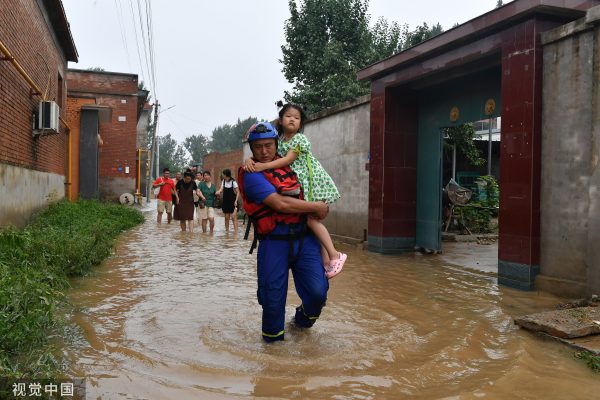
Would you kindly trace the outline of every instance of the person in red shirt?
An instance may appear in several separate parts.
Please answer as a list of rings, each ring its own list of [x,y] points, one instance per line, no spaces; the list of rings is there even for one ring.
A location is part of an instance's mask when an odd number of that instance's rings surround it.
[[[162,214],[166,209],[168,222],[171,223],[172,217],[172,195],[177,196],[177,192],[175,190],[175,182],[170,177],[170,170],[166,167],[163,171],[163,176],[156,179],[152,184],[153,189],[160,188],[160,190],[157,196],[157,223],[161,225],[162,219]]]

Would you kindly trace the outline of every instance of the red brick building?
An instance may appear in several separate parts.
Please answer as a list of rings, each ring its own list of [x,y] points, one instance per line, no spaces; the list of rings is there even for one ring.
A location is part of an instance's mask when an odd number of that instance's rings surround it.
[[[61,122],[59,132],[47,135],[33,135],[32,122],[41,99],[54,100],[60,108],[60,117],[65,118],[66,94],[66,73],[68,61],[78,61],[78,56],[61,0],[1,0],[0,5],[0,50],[0,104],[0,225],[15,224],[21,227],[35,211],[46,205],[49,199],[59,199],[64,197],[67,172],[68,135],[65,125]]]
[[[83,197],[99,197],[105,199],[114,200],[124,193],[135,193],[137,180],[137,126],[148,92],[138,90],[138,76],[133,74],[69,69],[67,73],[69,117],[70,124],[76,133],[72,135],[73,147],[79,147],[79,170],[75,173],[80,181],[73,186],[74,194],[79,194]]]
[[[238,150],[235,150],[224,153],[213,152],[206,155],[203,160],[203,171],[210,171],[213,178],[213,182],[218,182],[217,187],[221,187],[219,182],[221,173],[224,169],[231,169],[233,179],[237,179],[238,170],[243,161],[243,149]]]

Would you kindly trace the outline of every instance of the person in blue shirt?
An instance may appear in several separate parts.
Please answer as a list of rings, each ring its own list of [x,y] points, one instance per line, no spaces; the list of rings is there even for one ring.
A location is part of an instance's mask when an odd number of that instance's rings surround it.
[[[285,330],[285,307],[288,285],[288,275],[291,268],[296,290],[303,303],[295,309],[294,324],[304,328],[310,328],[320,315],[322,308],[325,304],[329,286],[323,267],[320,242],[306,227],[306,216],[311,215],[320,219],[326,218],[328,207],[324,202],[310,202],[302,200],[300,186],[293,171],[288,167],[277,169],[273,169],[260,172],[245,172],[242,167],[238,176],[238,181],[244,203],[244,207],[255,229],[255,239],[259,240],[257,260],[258,287],[257,294],[259,303],[263,307],[262,324],[262,336],[265,341],[270,342],[284,340]],[[263,163],[273,161],[276,157],[278,134],[269,122],[261,122],[250,129],[248,140],[255,161]],[[291,188],[298,188],[294,193],[285,191]]]

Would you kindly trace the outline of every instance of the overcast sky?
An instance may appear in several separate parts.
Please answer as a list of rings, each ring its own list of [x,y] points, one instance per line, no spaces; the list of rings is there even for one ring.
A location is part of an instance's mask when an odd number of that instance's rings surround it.
[[[181,143],[186,136],[200,133],[209,136],[216,126],[236,122],[238,117],[273,118],[277,111],[274,103],[283,97],[283,92],[292,88],[281,73],[281,46],[284,42],[284,21],[289,18],[288,0],[62,0],[79,55],[79,63],[69,63],[70,68],[86,69],[92,67],[101,67],[108,71],[137,73],[150,89],[154,89],[147,70],[138,10],[138,3],[144,8],[146,1],[151,1],[156,85],[156,94],[164,112],[160,114],[159,135],[171,134]],[[408,24],[410,29],[426,21],[429,25],[439,22],[446,31],[456,23],[463,23],[494,8],[497,0],[416,1],[412,0],[371,0],[369,10],[372,23],[380,17],[403,24]],[[134,28],[134,20],[137,28],[137,43]]]

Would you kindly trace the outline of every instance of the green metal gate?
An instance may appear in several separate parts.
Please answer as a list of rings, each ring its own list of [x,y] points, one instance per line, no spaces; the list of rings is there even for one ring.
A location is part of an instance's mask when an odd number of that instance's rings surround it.
[[[436,251],[441,251],[442,197],[442,187],[447,182],[442,182],[442,148],[443,140],[441,132],[442,127],[477,121],[489,117],[485,112],[485,104],[488,99],[494,99],[496,106],[493,117],[500,116],[501,110],[500,95],[501,71],[499,67],[469,75],[468,78],[459,78],[434,86],[419,91],[419,124],[417,146],[417,192],[416,223],[416,246],[424,249]],[[453,117],[451,121],[451,110]]]

